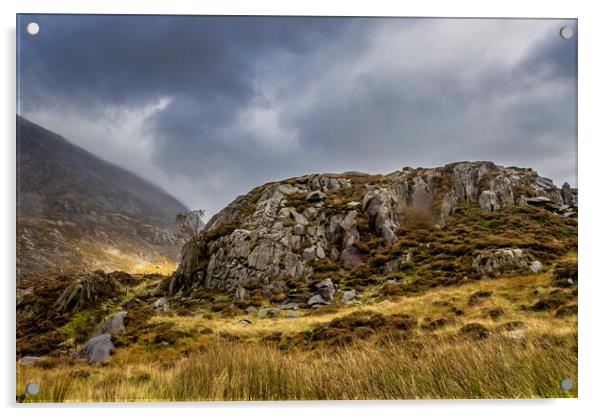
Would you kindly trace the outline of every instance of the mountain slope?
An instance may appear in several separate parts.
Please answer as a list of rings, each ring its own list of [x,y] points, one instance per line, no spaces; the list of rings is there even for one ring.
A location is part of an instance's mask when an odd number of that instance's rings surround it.
[[[132,271],[151,271],[170,268],[179,251],[181,242],[175,235],[174,215],[186,209],[184,205],[155,185],[72,144],[62,137],[17,115],[17,211],[18,275],[24,277],[43,272],[62,272],[86,268],[120,269]]]

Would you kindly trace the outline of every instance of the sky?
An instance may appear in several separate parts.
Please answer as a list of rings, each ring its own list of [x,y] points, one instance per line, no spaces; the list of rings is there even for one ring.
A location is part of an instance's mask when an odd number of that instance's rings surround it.
[[[564,181],[576,186],[577,27],[576,20],[256,17],[169,16],[21,15],[18,30],[18,112],[28,119],[58,133],[74,143],[161,186],[192,209],[206,209],[207,218],[256,185],[309,173],[357,171],[387,173],[406,167],[432,167],[463,160],[491,160],[500,165],[531,167],[560,186]],[[24,30],[28,22],[38,22],[40,32],[33,37]],[[571,26],[575,35],[569,40],[558,35],[562,26]]]

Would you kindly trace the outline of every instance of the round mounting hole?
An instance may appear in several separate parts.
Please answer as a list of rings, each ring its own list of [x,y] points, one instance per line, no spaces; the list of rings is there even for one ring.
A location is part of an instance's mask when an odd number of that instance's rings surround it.
[[[568,391],[572,389],[573,387],[573,382],[569,379],[562,379],[560,383],[560,389],[564,391]]]
[[[35,395],[39,393],[39,385],[36,383],[30,383],[26,385],[26,393],[30,395]]]
[[[38,23],[34,22],[30,22],[27,26],[27,32],[31,35],[37,35],[39,32],[40,28]]]
[[[568,39],[572,38],[573,34],[573,31],[571,27],[565,26],[560,29],[560,36],[564,39]]]

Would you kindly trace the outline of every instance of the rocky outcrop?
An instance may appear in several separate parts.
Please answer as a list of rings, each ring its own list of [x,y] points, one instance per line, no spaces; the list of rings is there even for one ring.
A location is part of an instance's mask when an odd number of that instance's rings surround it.
[[[356,173],[309,175],[264,185],[254,189],[248,194],[237,198],[208,222],[200,239],[184,245],[180,267],[163,286],[164,293],[171,295],[203,288],[234,291],[268,284],[275,280],[298,281],[311,280],[317,263],[333,261],[342,269],[356,269],[366,263],[365,248],[368,243],[391,248],[400,241],[399,231],[418,216],[431,218],[437,228],[445,227],[448,219],[459,208],[468,205],[480,206],[484,216],[508,207],[528,204],[535,198],[544,198],[552,204],[563,205],[577,192],[566,187],[562,190],[530,169],[498,166],[490,162],[460,162],[437,168],[406,168],[385,176]],[[525,254],[509,251],[475,254],[475,268],[485,275],[496,274],[500,268],[515,262],[517,267],[532,267],[534,260]],[[412,257],[412,251],[407,251],[384,266],[387,272],[399,271]],[[329,303],[322,293],[313,293],[310,302],[314,304]]]
[[[540,271],[543,266],[540,261],[537,260],[531,255],[524,250],[519,248],[505,248],[499,249],[484,250],[474,254],[472,266],[482,277],[492,277],[510,273],[516,273],[528,271],[536,273]]]
[[[101,269],[89,274],[83,274],[74,279],[63,291],[54,304],[54,308],[59,312],[72,312],[89,307],[103,300],[117,296],[120,292],[119,286],[116,280],[113,276],[105,274]]]
[[[526,199],[527,204],[540,207],[561,216],[568,218],[569,217],[577,217],[577,209],[576,200],[573,196],[572,192],[568,193],[566,191],[566,187],[563,187],[562,203],[543,196],[534,197]]]

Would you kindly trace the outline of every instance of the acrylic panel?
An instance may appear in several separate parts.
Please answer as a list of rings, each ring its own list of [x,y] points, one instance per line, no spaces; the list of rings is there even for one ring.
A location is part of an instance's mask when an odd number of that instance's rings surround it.
[[[524,398],[577,397],[577,220],[577,19],[467,19],[449,18],[17,14],[17,205],[16,398],[18,402],[171,401]]]

